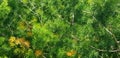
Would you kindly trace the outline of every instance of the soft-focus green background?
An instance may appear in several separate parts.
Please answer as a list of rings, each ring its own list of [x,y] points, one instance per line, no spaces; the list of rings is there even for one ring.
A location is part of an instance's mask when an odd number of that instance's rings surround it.
[[[120,56],[120,42],[119,44],[120,36],[120,0],[0,0],[0,58],[119,58]]]

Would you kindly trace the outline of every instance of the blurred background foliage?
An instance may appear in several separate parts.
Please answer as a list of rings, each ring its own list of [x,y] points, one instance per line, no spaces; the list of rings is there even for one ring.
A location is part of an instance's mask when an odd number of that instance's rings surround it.
[[[0,58],[15,58],[13,57],[20,58],[119,58],[120,56],[120,0],[48,0],[0,0]]]

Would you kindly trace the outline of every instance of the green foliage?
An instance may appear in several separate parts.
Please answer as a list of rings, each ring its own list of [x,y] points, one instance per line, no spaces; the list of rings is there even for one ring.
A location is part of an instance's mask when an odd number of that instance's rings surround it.
[[[10,8],[8,5],[8,1],[7,0],[3,0],[3,1],[0,5],[0,19],[4,19],[6,16],[7,18],[7,16],[10,12],[11,9]]]
[[[2,45],[4,43],[5,39],[4,37],[0,37],[0,45]]]
[[[13,57],[20,58],[119,58],[120,56],[119,48],[120,48],[119,42],[120,40],[120,13],[120,2],[119,0],[113,1],[115,0],[66,0],[68,1],[62,0],[54,0],[56,1],[50,0],[4,0],[0,0],[0,51],[0,58],[15,58]]]

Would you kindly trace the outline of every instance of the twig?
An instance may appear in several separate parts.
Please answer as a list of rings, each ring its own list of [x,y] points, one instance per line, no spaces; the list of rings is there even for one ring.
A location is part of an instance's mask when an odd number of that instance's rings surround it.
[[[100,52],[120,52],[120,49],[112,50],[108,50],[98,49],[92,46],[89,46],[92,48]]]
[[[117,45],[119,44],[119,42],[114,34],[106,28],[104,26],[104,28],[113,38]]]
[[[79,41],[79,38],[73,35],[71,35],[72,38],[78,41]]]

